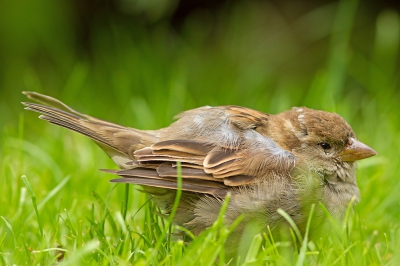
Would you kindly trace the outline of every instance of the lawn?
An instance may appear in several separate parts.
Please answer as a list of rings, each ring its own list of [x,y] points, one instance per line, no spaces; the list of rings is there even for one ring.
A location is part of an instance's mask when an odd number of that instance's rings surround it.
[[[174,28],[166,17],[149,8],[134,20],[116,16],[95,20],[84,46],[76,33],[76,22],[72,6],[47,0],[0,3],[0,119],[1,137],[0,178],[0,264],[5,265],[156,265],[263,265],[400,265],[400,181],[400,90],[399,77],[400,17],[396,10],[384,9],[379,12],[354,0],[331,3],[292,13],[268,2],[254,1],[228,3],[217,11],[197,10]],[[89,139],[38,119],[35,113],[24,111],[20,101],[26,101],[21,91],[36,91],[56,97],[81,112],[123,125],[143,129],[155,129],[169,125],[177,114],[185,110],[206,105],[241,105],[269,113],[277,113],[295,106],[304,106],[339,113],[351,125],[360,140],[376,150],[379,155],[359,162],[357,175],[362,199],[341,223],[332,223],[324,234],[311,239],[306,235],[294,241],[274,241],[269,234],[255,235],[250,246],[241,248],[232,262],[223,245],[232,227],[223,222],[223,211],[213,227],[186,243],[170,233],[179,230],[168,220],[157,216],[157,209],[136,186],[110,184],[108,180],[115,177],[98,169],[116,168],[108,157]]]

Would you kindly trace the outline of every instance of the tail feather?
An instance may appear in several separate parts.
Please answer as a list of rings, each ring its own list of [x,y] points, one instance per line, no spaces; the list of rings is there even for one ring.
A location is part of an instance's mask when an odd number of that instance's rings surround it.
[[[69,129],[84,135],[111,148],[118,150],[119,149],[112,144],[113,142],[102,136],[95,130],[100,128],[99,127],[98,123],[84,119],[74,114],[68,113],[66,111],[60,110],[55,108],[33,103],[23,102],[26,107],[25,109],[37,112],[43,114],[38,117],[51,123],[58,125]]]
[[[146,146],[153,144],[157,139],[155,135],[155,131],[143,131],[118,125],[80,113],[58,100],[48,96],[33,92],[22,92],[30,98],[43,104],[39,104],[28,102],[22,102],[26,107],[25,109],[37,112],[41,114],[39,118],[62,127],[69,129],[93,139],[121,168],[127,168],[126,163],[134,159],[133,152]]]
[[[26,91],[22,92],[22,93],[28,97],[28,98],[42,104],[39,106],[45,107],[48,109],[56,110],[60,112],[61,111],[70,116],[73,115],[77,118],[85,119],[87,120],[100,122],[108,124],[118,128],[124,128],[124,127],[117,124],[112,123],[93,117],[83,114],[77,111],[59,100],[52,97],[35,92],[31,92]],[[22,103],[25,104],[33,104],[31,103]]]
[[[28,98],[37,102],[40,103],[48,108],[53,107],[59,111],[63,111],[71,115],[73,114],[79,118],[90,119],[91,117],[84,115],[58,100],[49,96],[33,92],[23,91],[25,92],[21,92],[28,97]]]

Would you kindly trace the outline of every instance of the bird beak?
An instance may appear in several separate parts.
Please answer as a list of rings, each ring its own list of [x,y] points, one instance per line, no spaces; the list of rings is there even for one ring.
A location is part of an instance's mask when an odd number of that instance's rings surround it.
[[[349,138],[349,143],[345,148],[340,154],[342,161],[355,161],[367,158],[372,156],[377,155],[377,152],[373,150],[373,149],[361,142],[353,138]]]

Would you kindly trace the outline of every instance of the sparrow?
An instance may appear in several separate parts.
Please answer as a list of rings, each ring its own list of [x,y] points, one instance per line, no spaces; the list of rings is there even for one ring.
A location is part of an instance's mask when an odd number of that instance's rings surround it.
[[[349,124],[338,114],[301,107],[296,107],[278,114],[269,114],[243,107],[236,106],[202,107],[186,111],[178,115],[170,126],[156,130],[140,130],[111,123],[80,113],[58,100],[35,92],[22,92],[29,98],[39,103],[23,102],[27,109],[41,114],[39,118],[82,134],[92,139],[115,163],[121,169],[107,171],[120,177],[110,181],[116,183],[128,183],[140,185],[143,192],[147,193],[161,210],[163,215],[167,215],[171,212],[178,187],[178,164],[180,170],[182,195],[174,219],[175,223],[197,234],[210,227],[217,218],[225,198],[230,195],[228,206],[224,218],[227,224],[232,224],[238,217],[243,216],[242,224],[250,223],[256,224],[260,230],[274,229],[285,223],[285,219],[279,214],[278,208],[287,213],[300,230],[304,230],[311,205],[322,203],[333,217],[340,219],[345,214],[347,206],[353,200],[357,203],[361,197],[356,178],[356,161],[378,154],[373,149],[358,140]],[[237,236],[244,232],[244,226],[239,226]],[[320,213],[316,220],[324,220]]]

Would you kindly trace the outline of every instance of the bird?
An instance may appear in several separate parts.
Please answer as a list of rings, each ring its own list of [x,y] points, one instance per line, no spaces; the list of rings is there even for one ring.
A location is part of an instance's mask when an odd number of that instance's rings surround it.
[[[25,109],[40,113],[39,118],[89,137],[116,163],[118,170],[104,170],[119,177],[109,182],[135,184],[140,186],[142,191],[148,194],[165,217],[171,213],[178,188],[182,192],[179,204],[174,217],[174,223],[187,229],[196,235],[210,227],[218,217],[221,207],[229,194],[229,201],[224,216],[225,223],[231,224],[241,216],[243,226],[238,226],[236,235],[238,240],[245,230],[245,224],[256,224],[260,231],[274,230],[287,222],[278,210],[284,211],[303,232],[311,206],[320,203],[325,206],[331,216],[338,219],[343,217],[350,202],[357,202],[361,199],[356,177],[356,161],[376,155],[376,151],[357,139],[350,125],[339,114],[302,107],[295,107],[277,114],[269,114],[244,107],[230,105],[213,107],[207,106],[189,110],[179,114],[170,126],[156,130],[142,130],[119,125],[105,121],[80,113],[55,98],[34,92],[22,92],[30,99],[38,103],[24,102]],[[320,212],[315,220],[321,223],[324,219]]]

